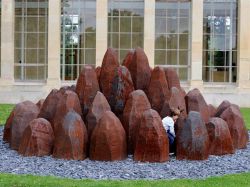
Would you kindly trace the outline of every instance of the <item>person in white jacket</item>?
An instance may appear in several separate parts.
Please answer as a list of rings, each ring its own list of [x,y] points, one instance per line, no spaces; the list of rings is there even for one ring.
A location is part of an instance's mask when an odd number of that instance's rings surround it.
[[[176,110],[172,110],[171,115],[169,116],[164,117],[162,120],[163,126],[165,129],[168,136],[169,142],[169,152],[171,153],[175,153],[176,146],[175,143],[175,136],[176,138],[174,126],[180,114],[180,112],[177,108]]]

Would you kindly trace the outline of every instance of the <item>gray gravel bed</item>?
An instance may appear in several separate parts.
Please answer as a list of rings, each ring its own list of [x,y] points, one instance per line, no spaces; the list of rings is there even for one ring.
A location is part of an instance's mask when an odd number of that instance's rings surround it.
[[[129,156],[125,161],[108,162],[92,161],[88,159],[81,161],[56,159],[50,156],[40,157],[21,157],[16,151],[9,149],[9,145],[3,142],[2,138],[3,134],[3,127],[0,127],[0,172],[16,174],[28,174],[48,176],[48,175],[62,177],[81,179],[159,179],[196,178],[204,178],[212,176],[216,176],[246,172],[250,172],[250,143],[249,141],[247,149],[237,150],[235,154],[222,156],[209,156],[209,159],[205,161],[196,161],[178,160],[173,156],[170,157],[170,161],[163,163],[142,163],[133,161],[132,156]]]

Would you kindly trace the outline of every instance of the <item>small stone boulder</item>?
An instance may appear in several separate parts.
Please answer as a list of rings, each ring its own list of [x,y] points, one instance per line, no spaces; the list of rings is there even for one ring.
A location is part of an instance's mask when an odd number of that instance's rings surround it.
[[[188,117],[184,122],[182,128],[179,128],[178,131],[176,138],[176,151],[177,159],[180,160],[184,159],[191,160],[204,160],[208,158],[209,154],[209,139],[206,127],[204,122],[199,112],[191,111],[188,115]]]
[[[210,115],[209,114],[208,106],[205,100],[199,90],[195,88],[196,89],[192,89],[194,90],[189,91],[185,97],[186,105],[188,114],[191,111],[196,111],[200,113],[202,118],[206,124],[207,123],[208,123]]]
[[[128,68],[131,74],[132,79],[136,90],[140,89],[147,93],[147,89],[150,81],[151,74],[151,70],[149,64],[148,59],[144,51],[140,48],[136,48],[133,57],[132,62],[130,63]]]
[[[133,82],[129,71],[128,70],[125,66],[121,66],[116,69],[114,78],[112,82],[112,96],[110,102],[109,101],[112,111],[119,117],[122,115],[125,105],[130,93],[134,90]]]
[[[188,116],[187,115],[186,108],[185,99],[181,91],[175,87],[172,87],[170,91],[170,96],[168,100],[165,100],[161,111],[160,114],[162,118],[166,117],[171,115],[171,110],[174,110],[179,109],[181,111],[181,115],[184,117]]]
[[[214,115],[216,117],[220,117],[220,116],[227,108],[231,106],[231,104],[228,100],[224,100],[217,108]]]
[[[10,143],[10,145],[11,149],[18,150],[23,133],[25,129],[29,124],[30,122],[36,118],[39,112],[39,107],[38,109],[37,105],[30,101],[25,101],[16,105],[9,118],[8,119],[4,129],[4,140]]]
[[[211,118],[210,117],[209,123],[206,124],[207,130],[209,137],[210,146],[209,147],[209,154],[213,155],[217,155],[232,154],[235,152],[229,129],[227,124],[223,119],[215,117]]]
[[[159,115],[155,110],[149,109],[144,112],[141,119],[139,128],[136,140],[134,155],[134,160],[136,161],[147,162],[164,162],[168,160],[169,160],[169,144],[167,135],[162,123],[161,117]]]
[[[112,112],[108,111],[103,114],[103,115],[99,121],[92,134],[90,145],[90,160],[109,161],[122,160],[126,158],[127,156],[127,152],[126,135],[122,125],[118,118],[117,118]]]
[[[122,63],[122,65],[128,68],[129,68],[129,66],[131,63],[133,59],[133,56],[135,52],[135,50],[129,50]]]
[[[66,115],[62,117],[62,125],[58,126],[57,131],[55,135],[55,142],[53,152],[53,157],[58,158],[70,160],[71,159],[78,160],[82,160],[86,158],[87,144],[88,139],[87,132],[85,125],[80,115],[73,110],[71,109]]]
[[[177,73],[175,69],[171,68],[165,68],[165,71],[166,79],[168,83],[169,90],[173,87],[175,87],[179,89],[180,91],[181,89],[179,78]]]
[[[155,67],[151,75],[151,77],[148,89],[148,97],[152,107],[152,109],[156,110],[159,114],[161,111],[165,100],[169,100],[170,96],[170,91],[169,91],[167,82],[163,68],[156,66],[158,67]]]
[[[53,130],[50,123],[46,119],[40,118],[32,120],[30,123],[26,128],[23,134],[20,145],[18,151],[18,153],[24,156],[42,156],[49,155],[52,153],[54,142],[54,135]]]
[[[89,140],[90,141],[92,133],[95,127],[104,113],[107,111],[111,111],[111,109],[108,102],[105,97],[102,93],[98,91],[93,101],[88,113],[86,117],[86,121],[88,134]]]
[[[247,145],[249,138],[247,130],[242,116],[238,107],[232,105],[226,109],[220,116],[223,120],[225,120],[229,128],[231,136],[233,143],[235,149],[243,149],[247,147]]]
[[[99,92],[99,85],[95,70],[92,66],[88,65],[84,66],[78,78],[76,86],[76,92],[79,98],[82,110],[83,116],[85,118],[97,92],[98,90]]]
[[[52,121],[55,115],[56,110],[57,106],[57,105],[59,101],[62,97],[63,93],[63,91],[60,91],[56,89],[53,89],[46,98],[43,104],[41,109],[40,110],[40,114],[39,112],[38,118],[42,118],[47,119],[51,124],[54,122]]]
[[[80,102],[78,97],[76,93],[69,90],[66,90],[61,97],[62,98],[58,101],[54,117],[53,116],[52,122],[51,124],[54,131],[56,137],[57,131],[57,127],[62,125],[63,121],[62,121],[67,113],[71,110],[73,110],[81,116],[82,116],[82,112]]]
[[[135,138],[136,140],[137,133],[139,126],[140,120],[143,113],[145,111],[151,108],[150,102],[149,102],[147,97],[145,93],[141,90],[136,90],[132,92],[131,92],[125,106],[123,113],[123,119],[122,123],[124,128],[126,132],[127,139],[128,151],[129,154],[133,154],[134,152]]]
[[[112,96],[112,88],[113,84],[112,83],[114,79],[116,73],[116,69],[119,67],[118,58],[117,52],[113,49],[112,48],[108,48],[103,59],[101,69],[99,82],[100,84],[100,88],[102,92],[107,99],[109,104]]]

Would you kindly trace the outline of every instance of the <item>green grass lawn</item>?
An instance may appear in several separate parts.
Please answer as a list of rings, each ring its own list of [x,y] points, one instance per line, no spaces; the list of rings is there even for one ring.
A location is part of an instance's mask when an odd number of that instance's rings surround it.
[[[0,174],[0,186],[9,187],[7,186],[13,187],[32,186],[30,187],[45,186],[60,186],[64,187],[73,186],[99,186],[97,187],[122,186],[126,187],[135,186],[137,187],[142,186],[150,187],[149,186],[157,187],[166,186],[181,187],[194,186],[216,186],[220,187],[223,186],[228,187],[243,186],[250,187],[250,173],[241,173],[243,174],[229,175],[218,177],[214,177],[208,178],[204,180],[191,180],[187,179],[169,180],[154,180],[150,181],[146,180],[126,180],[122,181],[116,180],[81,180],[65,179],[53,177],[46,177],[27,175],[18,175],[4,174]],[[0,124],[5,124],[5,122],[8,117],[14,106],[15,105],[0,104]],[[242,113],[248,129],[250,130],[250,108],[241,108],[241,113]]]
[[[26,175],[18,175],[4,174],[0,174],[0,186],[9,187],[15,186],[16,187],[28,186],[35,187],[40,187],[44,186],[49,187],[53,187],[57,186],[64,187],[75,186],[73,187],[84,186],[88,186],[95,187],[93,186],[104,187],[113,187],[111,186],[120,187],[118,186],[131,187],[133,186],[138,187],[142,186],[148,187],[152,186],[153,187],[172,186],[170,187],[198,187],[196,186],[208,187],[212,186],[213,187],[236,187],[234,186],[243,187],[249,187],[250,183],[250,173],[241,173],[243,174],[228,175],[220,177],[211,177],[206,179],[200,180],[181,179],[175,180],[126,180],[122,181],[116,180],[83,180],[65,179],[53,177],[46,177]]]

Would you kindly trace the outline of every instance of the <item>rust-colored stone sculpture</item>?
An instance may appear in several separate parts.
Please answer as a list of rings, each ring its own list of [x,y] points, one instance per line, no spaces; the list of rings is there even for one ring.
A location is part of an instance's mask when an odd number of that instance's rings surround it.
[[[215,116],[216,110],[216,109],[213,105],[209,104],[208,107],[209,114],[210,118]]]
[[[151,75],[151,77],[148,89],[148,97],[151,104],[152,109],[156,110],[159,114],[161,112],[163,105],[166,99],[168,101],[170,97],[170,92],[168,88],[167,79],[166,81],[165,73],[163,69],[159,67],[155,67]]]
[[[128,68],[129,68],[129,66],[131,63],[133,59],[133,56],[135,52],[135,50],[129,50],[129,51],[125,57],[122,63],[122,65]]]
[[[214,116],[216,117],[220,117],[220,116],[227,108],[231,106],[231,104],[228,100],[224,100],[217,108],[215,113]]]
[[[131,78],[130,72],[128,70],[125,66],[121,66],[116,69],[116,73],[112,82],[112,96],[110,102],[111,107],[113,112],[120,118],[121,114],[122,115],[125,105],[130,93],[134,90],[133,82]]]
[[[95,69],[96,74],[98,82],[98,84],[100,79],[101,67],[99,66],[97,66]]]
[[[58,91],[57,89],[53,89],[49,94],[45,100],[39,113],[38,118],[42,118],[47,119],[51,124],[54,122],[52,121],[55,115],[57,105],[59,101],[62,97],[63,93],[63,91]]]
[[[86,158],[87,144],[88,139],[87,132],[84,122],[82,120],[81,116],[73,110],[72,109],[63,117],[62,118],[62,125],[58,126],[57,131],[55,135],[55,142],[53,152],[53,157],[65,159],[69,159],[82,160]]]
[[[112,83],[116,74],[116,71],[119,66],[118,60],[117,53],[114,49],[108,48],[103,59],[101,69],[99,82],[100,84],[100,88],[102,92],[107,99],[109,103],[112,99],[112,88],[113,84]]]
[[[98,91],[93,101],[88,113],[86,117],[86,121],[88,134],[89,140],[90,141],[92,133],[95,127],[104,113],[107,111],[111,111],[111,109],[108,102],[107,101],[105,97],[102,93]]]
[[[144,51],[140,48],[136,48],[135,52],[134,53],[132,61],[129,66],[128,68],[131,74],[132,79],[134,84],[135,90],[140,89],[147,93],[147,89],[149,84],[151,75],[151,71],[149,65],[148,59]]]
[[[23,133],[25,129],[33,119],[37,118],[38,112],[39,114],[39,109],[36,104],[35,104],[30,101],[24,101],[24,102],[17,104],[11,114],[8,120],[7,121],[6,126],[4,129],[4,140],[5,140],[10,143],[10,147],[15,150],[18,150]]]
[[[76,93],[69,90],[68,90],[63,93],[63,94],[57,105],[55,114],[51,124],[54,131],[56,137],[57,131],[57,127],[62,125],[63,121],[63,120],[65,116],[71,109],[73,110],[81,116],[82,116],[82,112],[79,99]]]
[[[235,149],[241,149],[246,148],[249,138],[247,130],[242,116],[239,109],[235,106],[232,105],[226,109],[220,116],[222,119],[226,121],[229,128],[233,143]]]
[[[167,134],[164,128],[162,123],[161,118],[158,113],[154,110],[153,109],[149,109],[149,110],[144,111],[140,123],[140,125],[138,133],[136,140],[134,155],[134,160],[138,161],[147,162],[163,162],[169,160],[169,144]]]
[[[126,132],[127,138],[128,152],[129,154],[133,154],[134,152],[135,138],[136,140],[137,133],[139,126],[140,121],[142,113],[145,111],[151,108],[151,106],[145,93],[141,90],[137,90],[132,92],[131,93],[128,100],[127,100],[123,113],[123,119],[122,123],[124,128]]]
[[[169,90],[173,87],[175,87],[179,89],[180,91],[181,89],[179,78],[176,71],[174,70],[176,69],[170,68],[166,68],[165,71],[166,79],[168,83]]]
[[[182,128],[178,129],[178,132],[176,138],[176,151],[177,159],[182,160],[180,159],[195,160],[203,160],[208,158],[209,154],[209,139],[206,127],[204,122],[199,112],[193,111],[192,111],[188,114],[188,118],[184,121],[184,124]]]
[[[210,146],[209,147],[209,154],[216,155],[218,155],[231,154],[235,152],[229,129],[227,124],[223,119],[215,117],[211,118],[210,117],[209,123],[206,124],[207,130],[209,137]]]
[[[179,109],[181,111],[181,115],[184,117],[186,117],[187,116],[185,100],[181,91],[175,87],[172,87],[170,91],[170,98],[164,102],[162,109],[160,114],[162,118],[166,117],[171,115],[171,110],[174,110]]]
[[[117,117],[112,113],[112,112],[108,111],[103,114],[103,115],[99,121],[92,134],[90,145],[90,159],[92,160],[109,161],[122,160],[126,158],[127,156],[127,150],[126,137],[125,132],[121,123]]]
[[[52,153],[54,142],[54,134],[51,125],[47,120],[42,118],[38,118],[31,121],[24,131],[18,151],[18,153],[24,156],[42,156],[49,155]]]
[[[191,111],[195,111],[200,112],[201,116],[205,123],[208,123],[209,119],[209,112],[207,104],[205,100],[199,90],[195,88],[195,89],[192,90],[188,92],[185,98],[187,110],[188,114]]]
[[[39,109],[41,109],[45,100],[46,99],[41,99],[35,104],[37,105]]]
[[[88,65],[85,65],[87,66],[84,66],[78,78],[76,88],[76,92],[79,98],[82,109],[83,117],[85,118],[91,105],[97,92],[98,90],[99,92],[99,85],[95,70],[92,66]]]

